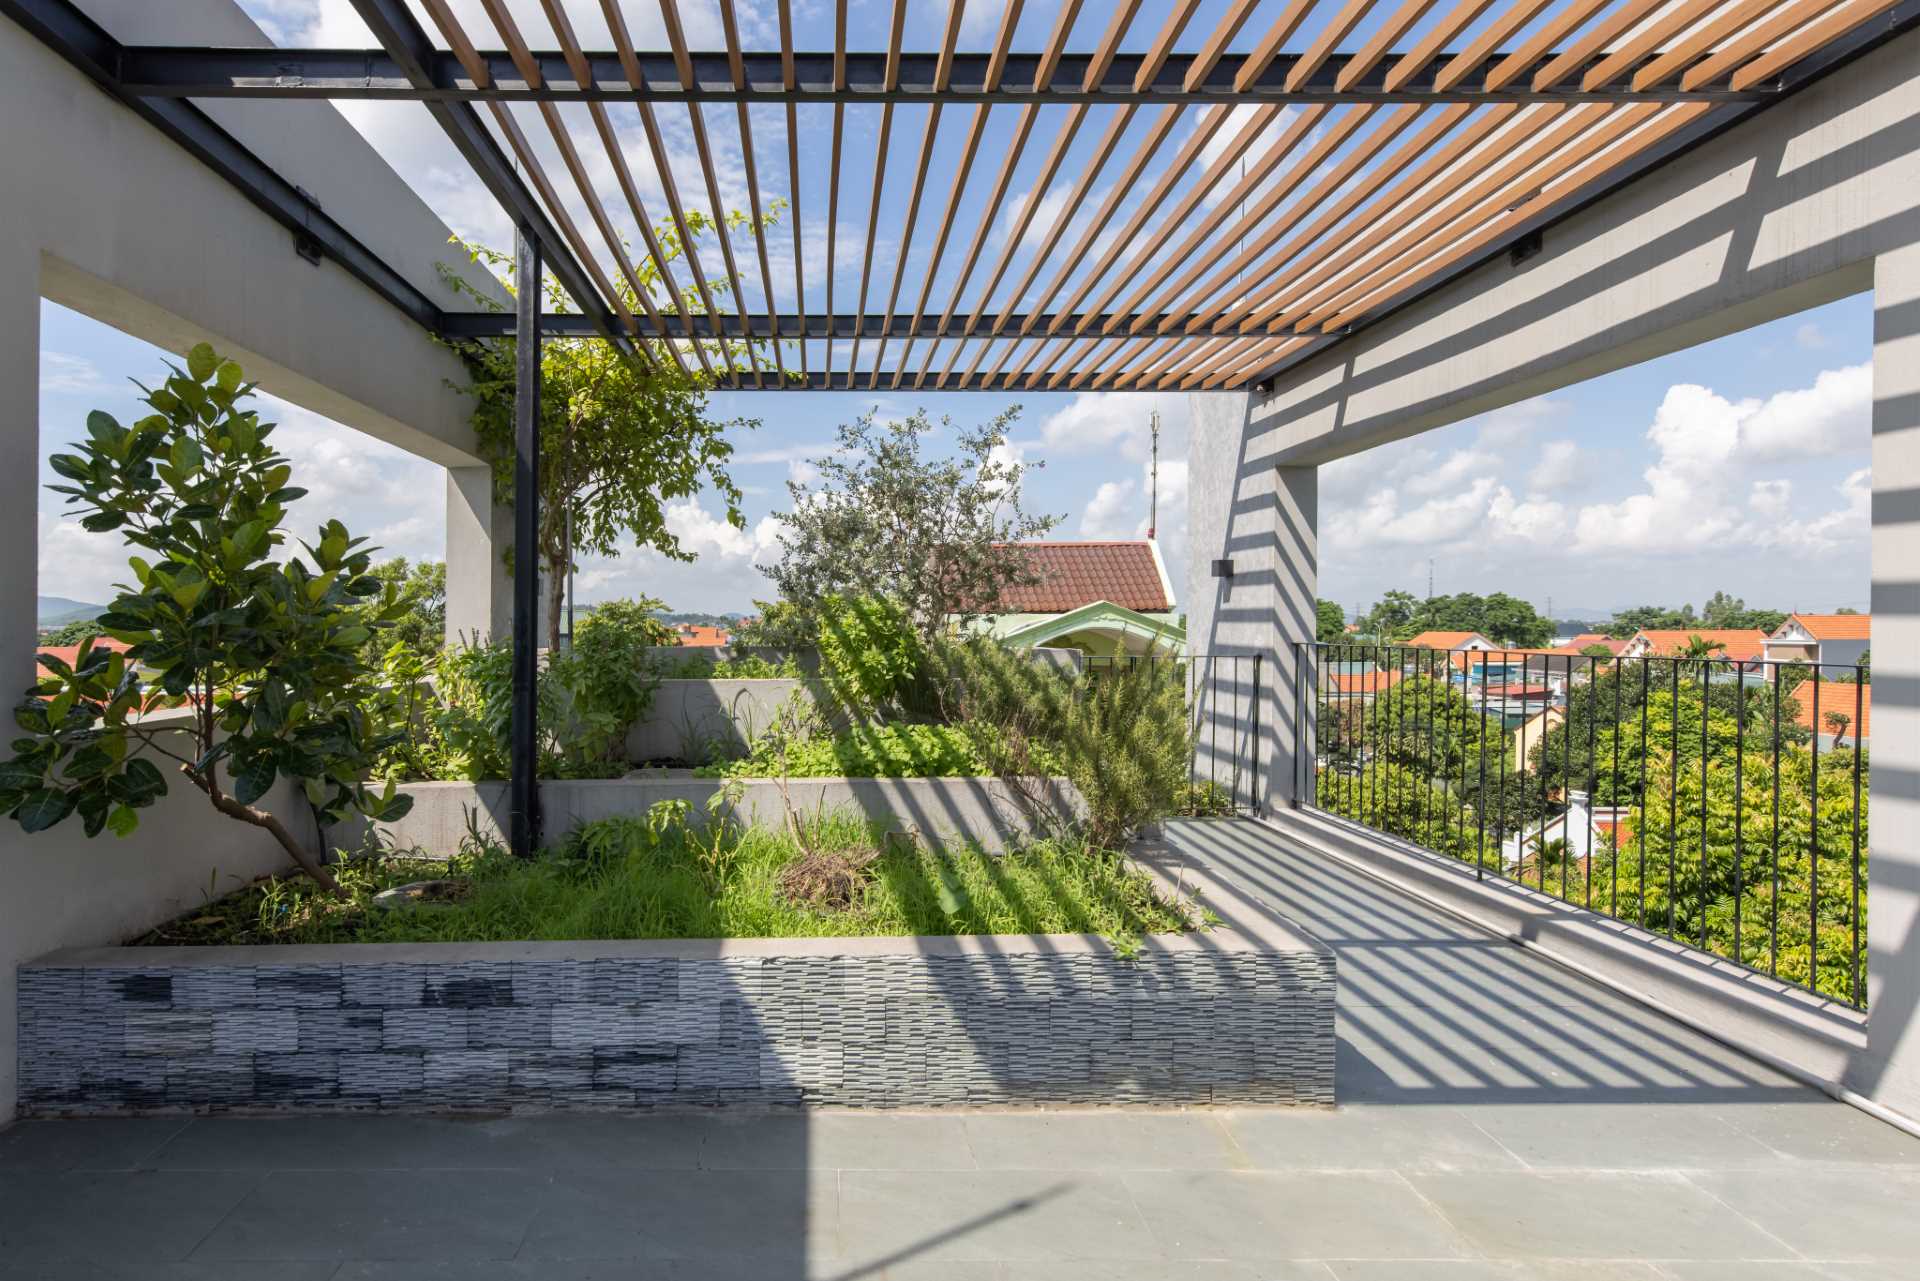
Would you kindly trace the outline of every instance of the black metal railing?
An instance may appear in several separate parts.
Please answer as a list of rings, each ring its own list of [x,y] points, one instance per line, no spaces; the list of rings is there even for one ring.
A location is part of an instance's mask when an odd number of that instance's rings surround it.
[[[1258,747],[1260,737],[1265,655],[1255,654],[1220,654],[1089,657],[1083,660],[1091,677],[1116,668],[1136,669],[1144,665],[1183,685],[1188,713],[1187,773],[1190,784],[1183,811],[1195,816],[1245,816],[1258,812],[1261,780]]]
[[[1442,651],[1390,646],[1299,643],[1294,652],[1296,688],[1313,713],[1294,717],[1309,740],[1295,756],[1294,796],[1303,804],[1471,864],[1480,877],[1501,876],[1863,1010],[1867,1003],[1864,943],[1871,673],[1863,666],[1735,659],[1713,655],[1619,657],[1534,650]]]

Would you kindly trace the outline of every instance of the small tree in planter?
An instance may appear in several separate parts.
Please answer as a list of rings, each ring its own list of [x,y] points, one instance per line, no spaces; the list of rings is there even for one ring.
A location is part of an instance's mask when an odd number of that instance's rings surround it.
[[[15,757],[0,766],[0,804],[29,832],[45,831],[77,812],[89,837],[106,830],[125,837],[168,786],[155,758],[166,759],[225,816],[265,829],[318,884],[337,893],[337,882],[277,816],[257,804],[280,775],[300,780],[320,823],[335,822],[353,810],[377,819],[398,819],[412,804],[390,784],[376,796],[362,783],[377,754],[394,740],[373,724],[365,709],[372,672],[363,652],[373,630],[389,625],[405,605],[370,572],[372,550],[331,519],[301,556],[283,552],[285,508],[306,491],[288,486],[292,470],[267,442],[274,426],[238,404],[253,392],[238,366],[202,343],[145,402],[155,411],[127,428],[98,410],[90,415],[81,454],[55,455],[50,465],[71,484],[53,487],[83,512],[85,529],[118,535],[155,556],[130,558],[138,587],[124,586],[101,621],[108,635],[131,646],[123,653],[84,643],[73,665],[43,657],[47,674],[16,707]],[[187,722],[143,720],[143,712],[188,708]]]

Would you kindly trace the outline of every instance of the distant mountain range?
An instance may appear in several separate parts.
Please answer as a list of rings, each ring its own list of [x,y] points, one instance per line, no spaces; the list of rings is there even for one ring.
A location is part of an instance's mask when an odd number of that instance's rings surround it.
[[[37,596],[37,626],[41,628],[58,627],[72,622],[93,618],[106,611],[106,605],[85,602],[57,596]]]

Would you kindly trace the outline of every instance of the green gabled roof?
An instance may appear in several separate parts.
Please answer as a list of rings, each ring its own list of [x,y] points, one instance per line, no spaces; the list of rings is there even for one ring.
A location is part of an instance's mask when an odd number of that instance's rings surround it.
[[[1185,647],[1186,631],[1179,623],[1130,609],[1103,599],[1061,614],[1042,616],[1003,631],[996,625],[992,630],[997,639],[1009,645],[1039,646],[1051,639],[1091,628],[1103,628],[1164,641],[1176,647]]]

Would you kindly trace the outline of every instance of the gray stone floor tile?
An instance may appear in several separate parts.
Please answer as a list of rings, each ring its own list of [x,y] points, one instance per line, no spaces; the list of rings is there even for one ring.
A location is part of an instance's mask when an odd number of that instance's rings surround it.
[[[183,1259],[257,1185],[257,1175],[225,1173],[191,1175],[165,1172],[80,1172],[0,1171],[0,1261],[9,1264],[57,1260],[114,1262],[175,1261]]]
[[[977,1168],[960,1115],[950,1114],[820,1112],[751,1115],[734,1118],[718,1115],[703,1133],[698,1163],[708,1169],[890,1169],[957,1170]]]
[[[690,1281],[666,1261],[631,1260],[521,1260],[428,1262],[424,1261],[365,1261],[340,1264],[329,1281]],[[773,1277],[767,1281],[803,1281],[799,1278]]]
[[[1329,1111],[1309,1109],[1276,1109],[1222,1113],[1221,1120],[1253,1168],[1285,1170],[1334,1169],[1397,1171],[1411,1170],[1520,1169],[1522,1163],[1471,1121],[1476,1109],[1445,1106],[1358,1103]]]
[[[148,1159],[189,1123],[189,1117],[106,1117],[64,1120],[23,1121],[0,1130],[0,1171],[28,1169],[47,1170],[130,1170],[144,1167]]]
[[[547,1175],[519,1171],[375,1170],[277,1172],[266,1177],[203,1241],[193,1255],[195,1261],[228,1259],[443,1260],[511,1258],[517,1251],[547,1181]]]
[[[8,1266],[0,1263],[0,1281],[259,1281],[262,1275],[259,1262],[237,1261],[210,1263],[142,1261],[119,1263],[54,1262]],[[333,1281],[338,1267],[332,1260],[312,1261],[278,1261],[272,1266],[271,1281]]]
[[[703,1116],[674,1114],[629,1116],[571,1113],[554,1115],[447,1117],[387,1115],[201,1118],[184,1130],[151,1159],[156,1168],[321,1170],[634,1168],[689,1169],[697,1167],[701,1138],[711,1121]]]
[[[750,1261],[771,1276],[800,1276],[809,1261],[835,1253],[836,1201],[833,1175],[818,1177],[803,1171],[640,1171],[596,1170],[557,1172],[541,1197],[518,1255],[521,1260],[594,1258],[728,1260]]]
[[[1124,1176],[1164,1255],[1171,1258],[1218,1258],[1251,1261],[1340,1258],[1449,1258],[1471,1254],[1462,1238],[1399,1178],[1384,1173],[1270,1172],[1131,1174]]]
[[[1679,1176],[1659,1173],[1474,1173],[1409,1175],[1410,1181],[1484,1257],[1502,1259],[1775,1259],[1792,1256],[1788,1247]]]
[[[1121,1170],[1226,1169],[1243,1168],[1247,1163],[1230,1138],[1218,1115],[1209,1111],[1155,1113],[1107,1111],[973,1113],[964,1118],[965,1137],[982,1169]]]
[[[1531,1167],[1592,1170],[1723,1169],[1762,1167],[1777,1163],[1779,1157],[1763,1144],[1733,1128],[1724,1118],[1726,1105],[1706,1104],[1649,1105],[1644,1107],[1557,1102],[1536,1104],[1494,1103],[1462,1109],[1471,1122]]]
[[[1694,1174],[1689,1180],[1745,1216],[1761,1224],[1807,1258],[1830,1260],[1920,1260],[1920,1171],[1884,1167],[1818,1168],[1804,1166],[1795,1168]]]
[[[1805,1100],[1793,1103],[1730,1104],[1720,1111],[1729,1125],[1781,1155],[1803,1160],[1849,1164],[1920,1165],[1920,1140],[1864,1113],[1809,1091]]]
[[[1915,1274],[1914,1259],[1879,1263],[1869,1261],[1736,1263],[1719,1261],[1665,1262],[1660,1265],[1661,1272],[1674,1281],[1912,1281]]]
[[[849,1265],[899,1264],[919,1260],[1137,1260],[1164,1258],[1126,1187],[1117,1177],[1086,1172],[990,1171],[945,1173],[846,1171],[840,1177],[841,1253]]]
[[[1397,1260],[1393,1261],[1341,1260],[1326,1264],[1336,1281],[1669,1281],[1655,1265],[1636,1262],[1583,1260],[1540,1260],[1522,1264],[1496,1260]]]
[[[1011,1263],[1004,1265],[1004,1281],[1329,1281],[1330,1274],[1325,1264],[1313,1261],[1271,1261],[1258,1264],[1234,1261],[1188,1259],[1167,1261],[1125,1261],[1105,1260],[1094,1263],[1053,1262],[1041,1263]]]

